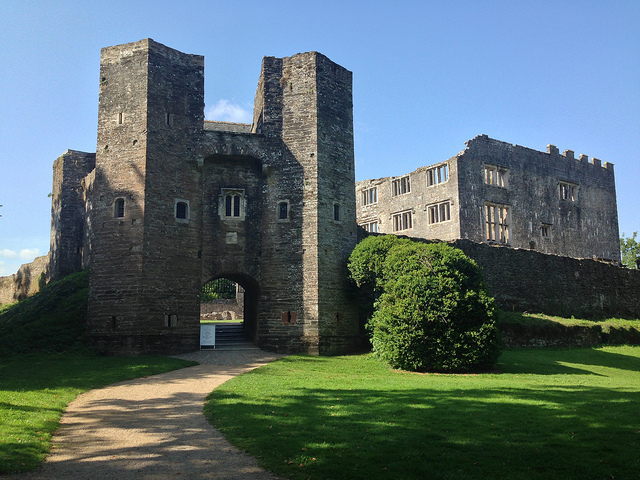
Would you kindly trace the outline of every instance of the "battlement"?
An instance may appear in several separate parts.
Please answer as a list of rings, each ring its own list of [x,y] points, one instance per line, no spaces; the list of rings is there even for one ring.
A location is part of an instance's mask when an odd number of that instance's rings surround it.
[[[607,162],[602,163],[600,159],[593,157],[589,159],[588,155],[584,154],[580,154],[578,159],[575,158],[575,152],[572,150],[566,150],[560,155],[559,150],[556,146],[552,144],[547,144],[547,153],[550,155],[561,156],[569,160],[574,160],[581,163],[585,164],[589,164],[595,167],[601,167],[610,171],[613,171],[614,167],[614,164]]]

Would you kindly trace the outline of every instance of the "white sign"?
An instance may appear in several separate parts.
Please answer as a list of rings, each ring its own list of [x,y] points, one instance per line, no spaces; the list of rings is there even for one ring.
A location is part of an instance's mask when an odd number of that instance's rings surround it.
[[[216,324],[201,324],[200,341],[200,346],[211,346],[215,347],[215,330]]]

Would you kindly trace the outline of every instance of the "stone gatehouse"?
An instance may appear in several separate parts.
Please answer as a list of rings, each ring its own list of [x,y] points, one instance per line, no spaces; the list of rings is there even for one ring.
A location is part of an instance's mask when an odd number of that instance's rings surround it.
[[[346,293],[344,269],[347,257],[356,243],[356,221],[351,72],[314,51],[285,58],[264,57],[256,93],[252,125],[204,121],[204,57],[182,53],[149,39],[104,49],[101,54],[97,153],[66,151],[54,164],[51,251],[51,277],[58,278],[87,266],[91,269],[87,337],[92,344],[110,353],[167,353],[191,351],[199,347],[201,285],[212,279],[224,277],[239,283],[245,290],[244,324],[248,334],[257,345],[268,350],[330,354],[352,351],[359,339],[357,307]]]

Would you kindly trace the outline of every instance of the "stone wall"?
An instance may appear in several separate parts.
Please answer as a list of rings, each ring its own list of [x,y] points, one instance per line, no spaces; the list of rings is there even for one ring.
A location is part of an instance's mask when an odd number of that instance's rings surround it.
[[[522,311],[580,318],[595,318],[616,317],[636,319],[640,318],[640,271],[625,268],[599,261],[544,254],[536,251],[476,243],[466,240],[458,240],[451,244],[461,249],[481,266],[490,292],[501,308],[511,311]]]
[[[48,279],[49,271],[49,256],[45,255],[37,258],[32,262],[24,265],[19,268],[18,272],[10,276],[0,277],[0,305],[5,304],[10,304],[23,299],[38,292]]]
[[[361,181],[356,184],[358,224],[371,232],[403,234],[412,237],[448,241],[461,238],[477,242],[502,243],[518,248],[536,249],[541,252],[579,258],[596,258],[619,261],[620,257],[614,169],[612,164],[582,155],[575,159],[574,151],[566,150],[562,155],[554,145],[548,145],[546,153],[479,135],[466,143],[466,149],[448,160],[400,176]],[[498,213],[494,219],[487,216]]]

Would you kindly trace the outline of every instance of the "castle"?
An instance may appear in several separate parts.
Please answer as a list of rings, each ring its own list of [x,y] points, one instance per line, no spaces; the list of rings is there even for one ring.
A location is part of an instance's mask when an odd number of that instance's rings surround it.
[[[41,279],[55,280],[88,267],[90,275],[87,343],[111,355],[192,352],[200,347],[200,291],[212,279],[227,278],[244,287],[244,327],[251,340],[261,348],[275,351],[338,354],[352,351],[360,345],[361,335],[357,306],[346,284],[345,263],[359,236],[368,231],[450,241],[481,265],[490,291],[502,308],[562,315],[639,317],[640,313],[640,272],[616,267],[620,259],[613,165],[549,146],[545,153],[479,136],[469,141],[464,151],[446,161],[401,176],[354,182],[352,73],[315,51],[284,58],[263,58],[251,124],[204,121],[204,57],[185,54],[148,39],[103,49],[101,53],[97,153],[68,150],[54,162],[50,254],[22,267],[16,275],[0,278],[0,302],[9,303],[36,292]]]
[[[469,141],[465,150],[444,162],[420,168],[406,175],[357,182],[357,221],[366,231],[399,234],[415,237],[448,241],[463,239],[532,250],[575,258],[594,258],[620,263],[620,252],[614,169],[612,164],[582,155],[576,159],[573,151],[567,149],[562,155],[554,145],[548,145],[546,153],[492,139],[483,134]]]
[[[255,99],[252,125],[204,121],[204,57],[182,53],[147,38],[138,42],[101,49],[97,153],[66,151],[54,164],[50,276],[55,279],[89,266],[90,282],[87,336],[89,343],[108,353],[172,353],[199,349],[201,286],[209,280],[225,276],[245,288],[244,328],[256,345],[269,350],[331,354],[354,350],[359,338],[357,307],[346,291],[344,270],[347,258],[356,243],[352,87],[352,73],[315,51],[286,58],[264,57]]]

